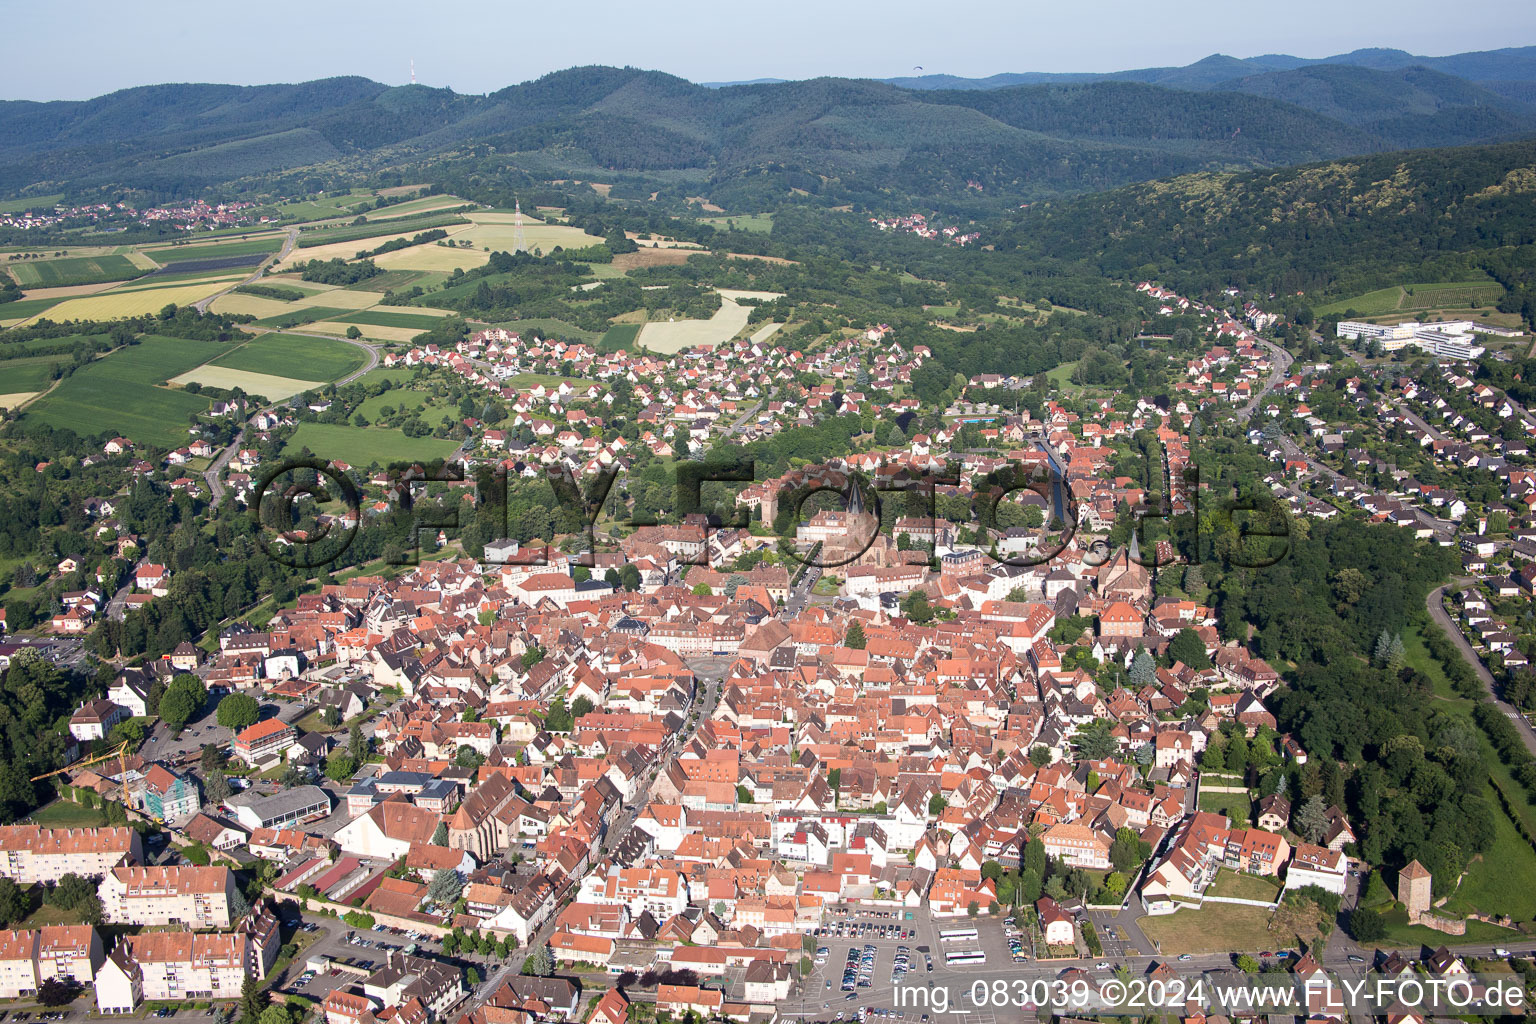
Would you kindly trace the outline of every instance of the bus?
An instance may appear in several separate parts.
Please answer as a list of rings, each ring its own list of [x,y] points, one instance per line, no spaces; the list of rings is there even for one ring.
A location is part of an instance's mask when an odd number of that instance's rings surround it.
[[[948,943],[968,941],[979,941],[979,931],[975,928],[964,928],[962,929],[944,930],[939,933],[941,942]]]
[[[957,966],[980,964],[984,964],[987,958],[985,951],[978,949],[954,951],[945,952],[946,965]]]

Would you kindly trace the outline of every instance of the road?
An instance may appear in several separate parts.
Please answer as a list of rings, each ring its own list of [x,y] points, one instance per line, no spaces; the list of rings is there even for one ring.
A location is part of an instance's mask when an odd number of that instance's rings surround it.
[[[299,234],[298,227],[288,229],[283,247],[277,253],[260,263],[250,276],[198,301],[192,305],[200,313],[205,313],[211,302],[241,286],[253,283],[259,279],[268,268],[279,263],[291,253]]]
[[[281,405],[292,405],[292,398],[254,410],[235,437],[220,451],[203,475],[212,495],[211,506],[216,507],[222,500],[225,490],[221,477],[224,469],[243,444],[246,428],[255,416]],[[380,360],[377,348],[359,340],[318,333],[289,330],[283,333],[343,342],[359,348],[367,354],[367,360],[364,366],[336,382],[338,386],[350,383],[377,367]]]
[[[1269,351],[1274,360],[1271,372],[1264,385],[1239,412],[1237,418],[1240,423],[1246,423],[1256,410],[1260,402],[1278,386],[1279,382],[1287,377],[1293,361],[1291,354],[1281,346],[1260,338],[1258,343]]]
[[[1528,751],[1536,756],[1536,733],[1526,719],[1513,707],[1499,697],[1494,677],[1465,636],[1459,625],[1444,608],[1443,598],[1448,589],[1467,585],[1472,580],[1463,578],[1441,587],[1430,593],[1426,602],[1428,612],[1437,625],[1448,634],[1466,661],[1470,664],[1492,700],[1502,713],[1514,723]]]

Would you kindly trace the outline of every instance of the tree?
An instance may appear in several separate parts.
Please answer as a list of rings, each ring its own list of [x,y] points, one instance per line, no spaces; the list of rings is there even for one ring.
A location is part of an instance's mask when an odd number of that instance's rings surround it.
[[[1310,844],[1317,844],[1326,834],[1330,826],[1325,798],[1320,794],[1314,794],[1305,801],[1297,811],[1295,825],[1297,832]]]
[[[98,925],[102,919],[102,905],[95,885],[78,874],[68,873],[60,878],[45,898],[48,903],[61,909],[78,915],[83,924]]]
[[[259,1024],[260,1015],[263,1009],[270,1005],[270,1000],[266,998],[260,982],[253,976],[248,975],[242,984],[238,1019],[241,1024]]]
[[[456,871],[450,868],[444,868],[437,871],[433,876],[428,888],[428,897],[440,906],[450,904],[457,900],[463,889],[463,884]]]
[[[325,769],[326,776],[336,782],[342,782],[350,779],[359,767],[357,762],[344,748],[336,748],[331,751],[327,757]]]
[[[348,327],[345,333],[347,338],[354,340],[362,338],[363,334],[359,327],[353,325]]]
[[[755,799],[752,791],[742,784],[738,784],[736,791],[738,804],[747,805],[755,804]]]
[[[179,733],[187,723],[200,713],[207,699],[207,689],[198,677],[189,673],[181,673],[173,678],[160,702],[158,715],[172,731]]]
[[[200,766],[205,774],[214,772],[222,769],[226,763],[227,756],[223,748],[219,744],[209,743],[203,745],[200,757]]]
[[[1150,855],[1150,845],[1140,838],[1135,831],[1127,827],[1121,827],[1116,832],[1110,851],[1110,859],[1116,871],[1129,874]]]
[[[18,886],[13,879],[0,875],[0,926],[9,926],[27,917],[31,912],[30,902],[25,891]]]
[[[448,844],[448,829],[445,822],[439,822],[434,831],[430,839],[430,844],[435,846],[446,847]]]
[[[541,944],[533,949],[524,961],[520,973],[525,976],[542,977],[551,977],[554,972],[554,963],[548,945]]]
[[[926,591],[914,590],[902,599],[900,607],[903,614],[913,622],[921,624],[931,621],[934,616]]]
[[[466,979],[469,986],[472,990],[482,982],[478,970],[472,966],[466,969]]]
[[[947,800],[940,794],[936,793],[931,796],[928,806],[928,812],[930,816],[936,817],[941,814],[947,807]]]
[[[1209,667],[1209,661],[1204,643],[1192,629],[1184,628],[1179,631],[1170,642],[1168,650],[1170,658],[1197,670]]]
[[[592,712],[594,708],[592,701],[584,695],[577,697],[571,705],[571,713],[573,722]]]
[[[285,767],[278,780],[281,788],[286,789],[291,789],[308,783],[309,777],[305,770],[291,763]]]
[[[360,726],[355,721],[348,729],[348,752],[360,765],[365,758],[367,753],[367,744],[362,734]]]
[[[1235,959],[1235,966],[1244,973],[1255,974],[1260,971],[1261,965],[1257,959],[1251,955],[1247,954],[1240,954]]]
[[[1042,745],[1037,745],[1029,750],[1029,759],[1031,763],[1037,767],[1044,767],[1048,765],[1052,762],[1052,755],[1050,749]]]
[[[1117,752],[1119,748],[1118,740],[1113,736],[1110,725],[1106,720],[1098,719],[1079,729],[1075,737],[1079,751],[1084,758],[1091,760],[1107,759]]]
[[[292,1024],[292,1016],[286,1005],[277,1005],[273,1004],[263,1009],[258,1019],[258,1024]]]
[[[1156,663],[1148,651],[1142,646],[1137,652],[1132,662],[1129,673],[1131,682],[1138,687],[1142,687],[1152,684],[1156,678]]]
[[[241,693],[233,693],[222,698],[217,706],[216,719],[220,726],[237,731],[243,730],[258,721],[260,714],[260,705],[253,696]]]
[[[60,977],[55,976],[43,982],[37,991],[37,998],[42,1005],[52,1007],[65,1006],[72,1002],[77,994],[75,986],[70,982]]]
[[[1124,896],[1128,883],[1127,875],[1118,871],[1112,871],[1105,878],[1104,887],[1116,900]]]
[[[844,646],[853,649],[861,650],[865,649],[867,643],[862,623],[855,621],[847,628],[844,640]]]
[[[484,757],[478,750],[468,745],[460,745],[456,753],[455,760],[456,766],[464,768],[477,768],[484,763]]]
[[[204,792],[207,799],[213,805],[221,804],[231,795],[231,788],[225,774],[219,770],[210,771],[205,777]]]
[[[1348,921],[1350,934],[1358,943],[1370,943],[1384,939],[1386,932],[1385,924],[1379,912],[1369,908],[1358,908],[1351,913]]]

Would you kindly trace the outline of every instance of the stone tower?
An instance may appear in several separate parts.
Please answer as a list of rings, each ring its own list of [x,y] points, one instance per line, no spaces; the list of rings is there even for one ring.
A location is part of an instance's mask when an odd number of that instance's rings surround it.
[[[1399,872],[1397,898],[1406,907],[1409,924],[1418,923],[1419,919],[1430,911],[1432,900],[1432,874],[1416,860],[1412,860]]]

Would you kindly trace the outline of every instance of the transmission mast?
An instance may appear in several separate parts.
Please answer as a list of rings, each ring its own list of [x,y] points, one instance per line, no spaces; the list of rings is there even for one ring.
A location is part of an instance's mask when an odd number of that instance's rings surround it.
[[[513,246],[514,252],[524,252],[528,251],[523,225],[523,218],[520,208],[520,200],[515,200],[514,213],[514,231]]]

